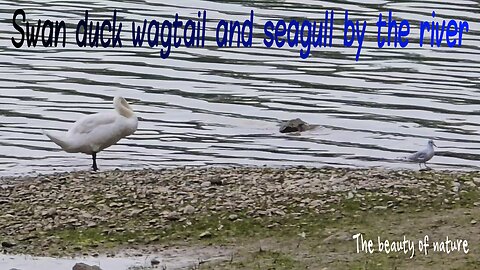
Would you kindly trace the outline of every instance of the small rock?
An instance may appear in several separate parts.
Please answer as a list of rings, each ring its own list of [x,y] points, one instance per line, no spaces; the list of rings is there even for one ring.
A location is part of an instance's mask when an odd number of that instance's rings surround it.
[[[237,220],[238,219],[238,215],[234,214],[230,214],[232,215],[229,215],[228,219],[232,221]]]
[[[473,225],[477,224],[477,221],[476,220],[472,220],[471,223]]]
[[[109,207],[119,207],[123,206],[123,203],[117,203],[113,202],[109,204]]]
[[[209,180],[212,185],[223,185],[223,183],[222,179],[221,179],[217,177],[213,178],[212,178]]]
[[[152,225],[158,223],[159,222],[158,219],[152,219],[147,222]]]
[[[212,236],[212,235],[210,231],[206,231],[202,233],[199,235],[199,238],[207,238]]]
[[[132,209],[128,215],[131,217],[136,216],[143,212],[145,209],[133,209],[133,211]]]
[[[87,212],[82,212],[81,215],[82,218],[85,219],[92,219],[93,216],[91,216],[93,215]]]
[[[158,258],[153,258],[151,261],[151,266],[154,267],[158,266],[160,264],[160,260],[156,259]]]
[[[97,266],[91,266],[84,263],[77,263],[73,266],[72,270],[101,270],[101,268]]]
[[[97,227],[97,224],[94,222],[88,222],[87,225],[87,227],[92,228]]]
[[[160,240],[160,237],[159,236],[156,236],[152,237],[148,240],[151,242],[156,242]]]
[[[321,205],[322,205],[323,201],[322,203],[322,200],[316,200],[312,201],[308,204],[312,207],[315,208]]]
[[[189,215],[194,213],[195,212],[195,208],[193,206],[189,205],[188,205],[184,207],[183,212],[184,214],[188,214]]]
[[[476,188],[476,184],[472,181],[469,181],[465,182],[466,185],[472,187],[472,188]]]
[[[204,181],[206,182],[202,182],[201,187],[203,188],[210,187],[211,186],[211,182],[209,181]]]
[[[78,221],[78,219],[74,218],[70,218],[72,219],[67,220],[67,223],[77,223]]]
[[[374,206],[373,209],[376,210],[385,210],[389,207],[387,206]]]
[[[41,215],[45,217],[50,217],[54,216],[57,212],[55,208],[51,208],[47,210],[42,212]]]
[[[180,216],[178,212],[171,212],[167,214],[166,219],[170,221],[176,221],[180,219]]]
[[[12,242],[3,241],[1,244],[2,247],[5,248],[11,248],[15,246],[16,246],[16,244]]]

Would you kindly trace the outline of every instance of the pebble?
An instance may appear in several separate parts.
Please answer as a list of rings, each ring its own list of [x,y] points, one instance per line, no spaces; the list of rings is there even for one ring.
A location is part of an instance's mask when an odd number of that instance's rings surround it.
[[[222,180],[222,179],[215,177],[217,178],[212,178],[209,180],[212,185],[222,185],[225,183]]]
[[[184,207],[183,212],[184,214],[188,214],[189,215],[194,213],[195,212],[195,208],[193,206],[189,205],[188,205]]]
[[[11,248],[16,246],[16,244],[12,242],[3,241],[1,244],[2,247],[5,248]]]
[[[151,266],[154,267],[158,266],[161,262],[160,261],[158,258],[153,258],[151,261]]]
[[[202,233],[199,235],[199,238],[207,238],[212,236],[212,235],[210,231],[206,231]]]
[[[472,187],[472,188],[476,188],[476,184],[472,181],[469,181],[465,182],[466,185]]]
[[[211,186],[211,182],[209,181],[204,181],[206,182],[202,182],[201,186],[202,188],[206,188]]]
[[[232,214],[228,216],[228,219],[232,221],[236,220],[237,218],[238,220],[238,215],[234,214]]]
[[[101,270],[101,268],[97,266],[91,266],[87,264],[83,263],[77,263],[73,266],[72,270]]]

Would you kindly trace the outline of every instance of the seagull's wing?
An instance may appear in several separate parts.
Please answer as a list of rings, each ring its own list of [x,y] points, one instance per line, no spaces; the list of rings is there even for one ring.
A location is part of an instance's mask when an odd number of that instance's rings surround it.
[[[425,159],[427,155],[427,153],[424,149],[423,151],[419,151],[413,154],[407,158],[408,160],[413,161],[421,161]]]
[[[69,131],[68,133],[73,134],[87,134],[98,128],[104,128],[109,125],[113,124],[116,120],[118,116],[113,113],[98,113],[96,114],[89,115],[78,120],[74,125]]]

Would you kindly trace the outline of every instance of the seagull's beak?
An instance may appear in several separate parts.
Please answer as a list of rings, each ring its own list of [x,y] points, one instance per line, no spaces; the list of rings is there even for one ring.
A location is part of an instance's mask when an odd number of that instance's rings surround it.
[[[434,142],[433,145],[433,146],[438,147]]]

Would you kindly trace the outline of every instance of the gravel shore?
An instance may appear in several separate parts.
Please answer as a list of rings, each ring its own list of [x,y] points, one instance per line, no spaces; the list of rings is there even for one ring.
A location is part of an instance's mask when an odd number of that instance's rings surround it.
[[[299,220],[306,215],[335,220],[357,215],[361,213],[379,212],[400,213],[425,209],[452,209],[458,205],[480,207],[480,172],[420,171],[402,171],[375,169],[315,168],[294,167],[290,168],[244,167],[208,168],[182,168],[157,170],[90,172],[78,172],[5,179],[0,182],[0,241],[5,252],[49,255],[98,254],[125,247],[151,247],[159,243],[168,244],[172,241],[191,239],[201,240],[211,238],[225,226],[251,220],[260,221],[265,230],[278,227],[286,220]],[[478,222],[472,218],[471,224]]]

